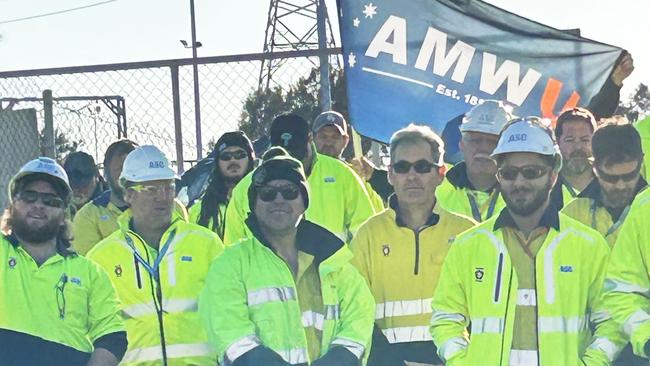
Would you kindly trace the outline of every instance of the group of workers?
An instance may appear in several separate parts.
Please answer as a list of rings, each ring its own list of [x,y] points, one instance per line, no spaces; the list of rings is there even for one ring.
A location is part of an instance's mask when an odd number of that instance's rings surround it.
[[[281,114],[272,121],[269,132],[271,147],[257,160],[251,141],[240,130],[220,136],[209,159],[212,169],[196,200],[185,204],[177,198],[179,178],[160,149],[128,140],[115,141],[105,152],[103,179],[89,154],[73,153],[62,166],[45,156],[28,162],[11,178],[0,238],[0,365],[113,365],[352,366],[497,365],[501,366],[572,365],[647,365],[650,352],[650,261],[650,193],[643,172],[650,118],[633,125],[618,119],[599,121],[584,107],[565,110],[552,125],[539,117],[516,117],[504,102],[488,100],[467,111],[460,126],[463,161],[448,169],[443,141],[431,128],[413,123],[393,133],[389,146],[389,162],[385,171],[364,157],[345,162],[341,157],[350,137],[350,128],[341,113],[324,112],[311,123],[296,114]]]

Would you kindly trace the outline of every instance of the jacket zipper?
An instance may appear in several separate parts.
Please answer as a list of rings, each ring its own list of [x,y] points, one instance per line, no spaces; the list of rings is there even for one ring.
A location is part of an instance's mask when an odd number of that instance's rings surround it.
[[[494,297],[494,301],[496,304],[499,300],[499,298],[501,283],[501,279],[503,268],[504,253],[500,253],[499,255],[499,259],[497,271],[496,283]]]
[[[418,230],[414,230],[415,240],[415,257],[414,270],[414,274],[417,275],[419,274],[419,262],[420,250],[419,237],[421,230],[422,229],[416,229]]]
[[[513,267],[511,266],[510,270],[510,274],[508,282],[508,288],[505,307],[504,320],[504,329],[501,334],[501,348],[499,365],[501,366],[503,363],[503,356],[505,344],[505,327],[507,323],[510,298],[512,283]]]
[[[535,307],[535,321],[536,333],[537,355],[537,365],[541,365],[540,353],[539,334],[539,307],[537,297],[537,290],[538,286],[537,279],[537,270],[536,261],[535,259],[533,265],[535,280],[535,296],[536,300]]]

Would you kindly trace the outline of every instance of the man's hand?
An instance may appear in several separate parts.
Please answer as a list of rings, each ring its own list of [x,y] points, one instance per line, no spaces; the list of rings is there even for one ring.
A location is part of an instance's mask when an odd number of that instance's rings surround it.
[[[633,72],[634,68],[633,58],[627,51],[621,60],[615,67],[613,71],[611,77],[612,81],[619,87],[623,85],[623,81]]]
[[[364,181],[368,181],[372,176],[374,172],[375,168],[373,164],[365,156],[360,158],[352,158],[349,162],[351,167]]]

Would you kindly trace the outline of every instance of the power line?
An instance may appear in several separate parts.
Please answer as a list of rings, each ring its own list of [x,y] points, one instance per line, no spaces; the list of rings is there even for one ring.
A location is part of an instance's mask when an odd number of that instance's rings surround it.
[[[6,20],[0,21],[0,25],[5,24],[23,21],[55,15],[71,12],[84,9],[98,6],[118,1],[119,0],[108,0],[79,7],[66,9],[58,11],[47,13],[26,17]]]

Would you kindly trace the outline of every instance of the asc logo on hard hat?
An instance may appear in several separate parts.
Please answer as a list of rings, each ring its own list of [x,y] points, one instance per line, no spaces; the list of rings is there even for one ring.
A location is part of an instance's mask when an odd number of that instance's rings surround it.
[[[518,133],[510,136],[508,142],[509,143],[522,141],[522,142],[527,140],[527,134],[523,133],[520,134]]]
[[[163,168],[167,167],[166,166],[164,161],[150,161],[149,164],[149,168],[156,169]]]

